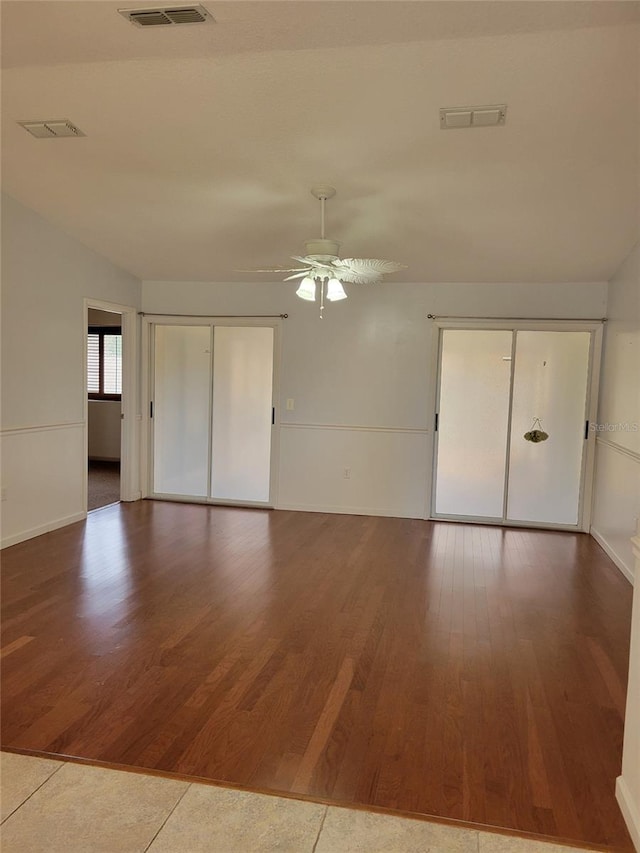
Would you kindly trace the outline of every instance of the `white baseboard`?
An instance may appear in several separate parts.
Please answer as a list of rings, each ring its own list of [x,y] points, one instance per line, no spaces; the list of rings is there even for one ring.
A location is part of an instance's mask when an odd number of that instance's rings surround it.
[[[0,550],[43,534],[50,532],[68,525],[85,519],[87,515],[86,511],[82,511],[37,527],[26,530],[8,537],[3,538],[0,542]]]
[[[375,516],[385,517],[408,518],[424,519],[423,515],[414,514],[406,515],[401,513],[395,508],[350,507],[329,505],[312,505],[277,503],[274,509],[307,512],[313,512],[335,514],[341,514]]]
[[[622,573],[633,586],[634,582],[634,571],[628,566],[625,563],[607,541],[595,528],[591,527],[590,534],[598,543]]]
[[[630,792],[623,777],[619,776],[616,780],[616,789],[615,787],[616,798],[626,824],[633,843],[636,849],[640,853],[640,814],[632,799]]]
[[[142,491],[136,491],[130,496],[122,498],[121,499],[122,502],[134,502],[142,499]]]

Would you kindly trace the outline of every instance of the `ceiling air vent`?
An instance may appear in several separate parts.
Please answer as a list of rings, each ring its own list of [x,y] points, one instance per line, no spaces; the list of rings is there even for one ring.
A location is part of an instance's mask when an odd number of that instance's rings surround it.
[[[119,9],[118,12],[136,26],[145,27],[212,22],[214,20],[204,7],[200,5],[193,6],[172,7],[149,9]]]
[[[87,136],[83,132],[67,119],[59,119],[61,120],[33,121],[17,122],[33,136],[37,138],[81,137]]]
[[[504,125],[506,120],[507,104],[500,105],[446,108],[440,109],[440,129],[449,129],[466,127],[491,126],[497,126]]]

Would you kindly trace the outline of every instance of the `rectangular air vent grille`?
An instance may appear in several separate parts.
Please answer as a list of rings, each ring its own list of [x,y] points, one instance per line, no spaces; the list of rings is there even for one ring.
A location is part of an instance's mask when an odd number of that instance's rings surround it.
[[[83,132],[67,119],[61,119],[57,120],[37,121],[23,121],[17,123],[37,139],[46,138],[75,137],[83,137],[87,135]]]
[[[153,9],[119,9],[118,12],[136,26],[143,27],[213,22],[213,18],[202,5],[193,6],[157,8]]]
[[[504,125],[506,120],[507,104],[500,105],[444,108],[440,109],[440,129],[449,129],[466,127],[491,126],[497,126]]]

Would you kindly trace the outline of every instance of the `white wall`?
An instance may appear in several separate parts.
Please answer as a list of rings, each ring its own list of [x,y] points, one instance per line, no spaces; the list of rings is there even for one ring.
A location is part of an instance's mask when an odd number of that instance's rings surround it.
[[[634,533],[640,512],[640,245],[638,243],[610,282],[607,313],[609,319],[605,329],[598,422],[601,426],[610,425],[617,428],[599,431],[597,440],[595,488],[592,533],[629,579],[633,578],[633,560],[630,540]],[[628,431],[619,425],[629,425]]]
[[[633,592],[633,602],[628,683],[626,704],[622,772],[616,783],[616,793],[618,802],[637,850],[640,851],[640,583],[636,583]],[[634,557],[636,578],[640,572],[640,522],[632,545]]]
[[[5,194],[2,198],[2,485],[6,499],[2,503],[2,542],[5,546],[85,516],[84,486],[86,462],[84,411],[85,316],[84,297],[135,306],[140,304],[140,283],[135,277],[117,268]]]
[[[121,451],[121,401],[89,400],[87,413],[88,423],[88,453],[89,459],[115,461],[120,459]]]
[[[293,283],[216,284],[201,282],[143,282],[143,311],[159,313],[228,314],[290,314],[282,323],[282,356],[280,382],[280,415],[281,421],[278,507],[424,518],[429,478],[430,409],[429,390],[432,326],[426,314],[447,315],[566,318],[599,318],[605,316],[606,292],[605,283],[513,285],[503,284],[381,284],[373,286],[348,286],[349,299],[326,307],[324,320],[319,319],[317,305],[297,299]],[[287,412],[284,403],[293,398],[295,409]],[[343,468],[351,468],[351,479],[343,479]]]

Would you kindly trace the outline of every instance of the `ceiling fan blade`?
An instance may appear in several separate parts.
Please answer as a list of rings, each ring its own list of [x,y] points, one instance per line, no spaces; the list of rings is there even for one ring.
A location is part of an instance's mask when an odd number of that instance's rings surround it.
[[[283,266],[275,266],[271,267],[259,268],[243,269],[239,269],[233,270],[236,272],[273,272],[271,273],[299,272],[307,268],[287,268]]]
[[[287,281],[298,278],[303,278],[307,276],[312,271],[308,268],[302,271],[298,271],[293,274],[288,276],[282,280]]]
[[[379,274],[386,274],[396,272],[408,267],[404,264],[393,261],[381,259],[363,258],[346,258],[339,261],[355,272],[363,273],[365,274],[369,272]]]
[[[345,259],[339,259],[334,262],[334,266],[338,274],[343,280],[359,284],[379,283],[384,275],[407,267],[400,263],[379,259],[347,258]]]
[[[302,257],[298,257],[292,256],[294,260],[298,260],[308,264],[308,268],[316,270],[327,271],[325,272],[330,273],[334,270],[333,261],[321,261]]]

